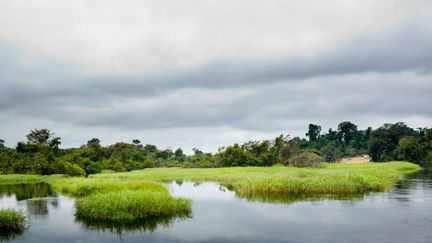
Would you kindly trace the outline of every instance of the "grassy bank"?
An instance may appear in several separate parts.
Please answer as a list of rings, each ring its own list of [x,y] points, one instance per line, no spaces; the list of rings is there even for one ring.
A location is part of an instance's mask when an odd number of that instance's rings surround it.
[[[31,175],[11,174],[6,174],[4,175],[0,174],[0,185],[5,185],[24,184],[35,183],[39,183],[44,181],[44,176],[36,175]]]
[[[25,214],[21,211],[13,209],[0,209],[0,232],[19,232],[23,230],[26,224],[26,218]]]
[[[328,193],[333,194],[356,193],[375,191],[384,191],[388,189],[405,174],[412,173],[420,169],[417,165],[406,162],[389,162],[387,163],[347,164],[328,164],[323,168],[269,167],[235,167],[196,169],[174,168],[157,168],[121,173],[96,174],[86,178],[67,178],[56,176],[45,177],[34,175],[0,175],[0,184],[17,184],[24,183],[47,182],[53,185],[53,190],[75,197],[82,197],[97,193],[127,190],[150,190],[159,192],[165,190],[158,182],[181,180],[198,182],[207,181],[217,182],[221,184],[228,185],[236,191],[242,193],[257,193],[264,192],[274,194],[305,194]]]
[[[234,189],[238,193],[247,195],[266,194],[338,194],[357,193],[377,191],[384,191],[388,189],[397,181],[406,174],[412,173],[420,169],[417,165],[406,162],[390,162],[388,163],[348,164],[329,164],[324,168],[268,167],[233,167],[223,168],[201,169],[161,168],[113,174],[100,174],[91,176],[94,179],[103,179],[110,178],[124,181],[146,180],[164,182],[162,181],[185,180],[198,182],[203,181],[212,181],[227,185]]]
[[[342,195],[384,191],[388,189],[405,175],[418,171],[420,167],[414,164],[405,162],[390,162],[388,163],[347,164],[328,164],[322,168],[270,167],[237,167],[198,169],[170,168],[157,168],[123,173],[101,174],[92,175],[88,178],[76,178],[52,177],[44,178],[44,181],[50,183],[55,191],[77,198],[76,205],[76,216],[80,219],[96,222],[130,222],[161,217],[173,218],[189,215],[191,208],[191,201],[180,198],[173,198],[160,182],[180,180],[197,182],[212,181],[225,185],[232,189],[240,196],[257,200],[272,201],[274,196],[288,196],[298,198],[313,195]],[[0,181],[23,181],[32,177],[8,176],[1,175]],[[282,202],[292,200],[283,197],[278,200]],[[36,181],[42,177],[35,176],[31,178]]]

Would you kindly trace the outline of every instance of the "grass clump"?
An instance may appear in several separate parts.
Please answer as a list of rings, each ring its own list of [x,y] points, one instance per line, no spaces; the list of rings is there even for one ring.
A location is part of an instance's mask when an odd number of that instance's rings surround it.
[[[244,195],[284,195],[288,194],[295,195],[314,195],[331,194],[335,195],[363,193],[368,192],[380,192],[388,190],[400,179],[407,174],[413,173],[419,170],[418,166],[410,163],[396,162],[391,163],[374,163],[359,165],[330,164],[323,170],[313,171],[310,169],[298,169],[295,176],[285,177],[281,175],[274,175],[274,177],[252,178],[237,185],[236,191]]]
[[[147,190],[123,190],[125,191],[102,193],[94,194],[76,201],[76,216],[80,219],[86,219],[91,221],[112,222],[131,222],[160,217],[175,217],[188,216],[191,211],[191,202],[187,199],[171,197],[167,191],[163,192]]]
[[[143,190],[157,192],[166,192],[166,189],[159,183],[150,181],[140,180],[131,181],[129,180],[121,180],[117,178],[112,179],[108,178],[64,178],[53,181],[52,185],[54,190],[73,197],[83,197],[98,193],[116,192],[126,190]]]
[[[114,223],[124,225],[133,222],[148,221],[152,219],[158,222],[159,219],[165,219],[161,222],[168,222],[174,218],[188,216],[191,211],[191,202],[185,199],[172,197],[164,186],[157,182],[139,179],[135,180],[123,180],[119,178],[61,178],[51,182],[55,191],[77,198],[75,205],[76,210],[75,214],[78,219],[90,225],[110,224]],[[145,228],[149,225],[145,224]]]
[[[13,209],[0,209],[0,232],[6,232],[4,233],[13,232],[20,232],[24,230],[27,221],[25,215],[22,211]]]

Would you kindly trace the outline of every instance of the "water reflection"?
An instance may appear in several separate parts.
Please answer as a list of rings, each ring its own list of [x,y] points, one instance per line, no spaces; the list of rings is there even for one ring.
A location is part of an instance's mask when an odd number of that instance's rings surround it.
[[[56,196],[49,184],[41,183],[37,183],[33,184],[2,185],[0,185],[0,208],[8,208],[10,204],[20,209],[24,209],[28,218],[40,217],[47,218],[49,211],[49,206],[56,208],[59,206],[58,199],[52,196]],[[10,241],[22,235],[28,228],[23,229],[18,229],[14,231],[6,231],[0,230],[0,241],[3,242]]]
[[[55,195],[51,188],[49,184],[43,183],[36,183],[34,184],[29,184],[7,185],[0,185],[0,196],[4,197],[5,196],[9,197],[13,196],[17,199],[15,200],[20,201],[33,198],[37,198],[53,196]]]
[[[24,229],[18,229],[20,230],[10,231],[6,231],[0,230],[0,242],[5,242],[10,241],[23,234],[24,233]]]
[[[424,170],[415,174],[409,175],[404,179],[400,181],[388,192],[389,198],[394,199],[402,203],[406,203],[412,201],[424,201],[432,199],[432,170]]]
[[[159,229],[163,228],[167,228],[171,226],[175,221],[191,218],[191,215],[183,215],[185,216],[165,217],[152,218],[140,221],[125,223],[119,223],[97,222],[93,222],[85,219],[81,219],[77,218],[76,221],[82,224],[86,230],[94,230],[100,232],[107,232],[114,233],[120,236],[124,233],[134,233],[153,232]]]
[[[428,172],[421,173],[407,177],[387,192],[356,195],[307,197],[303,195],[278,197],[263,195],[259,196],[243,195],[234,192],[232,188],[213,183],[195,183],[179,181],[168,183],[167,187],[172,195],[192,199],[193,218],[170,218],[149,220],[130,224],[116,224],[94,223],[76,219],[74,215],[74,200],[66,197],[33,199],[16,202],[14,194],[0,198],[0,206],[7,204],[26,210],[31,219],[31,227],[20,237],[4,238],[16,242],[26,243],[83,242],[106,243],[133,242],[156,242],[171,243],[202,242],[228,242],[232,243],[249,242],[274,242],[278,243],[287,242],[383,242],[387,243],[404,242],[432,242],[432,174]]]
[[[372,193],[356,193],[332,195],[332,194],[315,195],[299,194],[288,194],[254,193],[244,193],[235,191],[231,185],[227,184],[220,184],[209,182],[201,182],[177,181],[165,182],[166,186],[171,189],[171,193],[180,193],[177,195],[196,198],[202,196],[211,199],[213,194],[220,198],[223,195],[232,195],[236,198],[250,202],[264,203],[279,204],[290,204],[298,202],[310,202],[326,200],[333,200],[354,202],[364,200],[362,199]],[[200,195],[196,195],[196,193],[191,194],[189,193],[194,190],[200,194]]]
[[[251,202],[256,202],[276,204],[290,204],[298,202],[312,202],[326,200],[332,200],[345,201],[353,203],[357,201],[362,201],[364,197],[369,194],[363,194],[355,193],[357,194],[328,195],[307,195],[303,194],[287,195],[263,194],[259,194],[243,193],[236,192],[236,196],[239,198],[244,199]]]
[[[26,201],[26,206],[28,214],[34,216],[48,216],[49,214],[49,207],[58,208],[59,206],[59,202],[58,198],[33,198],[35,199],[30,199]]]

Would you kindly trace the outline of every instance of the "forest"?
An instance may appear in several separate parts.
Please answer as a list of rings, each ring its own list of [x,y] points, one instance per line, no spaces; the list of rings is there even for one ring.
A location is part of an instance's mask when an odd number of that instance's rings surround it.
[[[106,146],[102,146],[99,138],[93,138],[78,148],[61,148],[61,138],[56,136],[49,129],[34,129],[26,135],[27,141],[18,142],[16,146],[12,148],[5,146],[5,141],[0,138],[0,173],[5,174],[38,174],[42,175],[63,174],[81,176],[113,171],[121,172],[156,167],[170,167],[203,168],[242,166],[272,166],[276,164],[299,166],[315,166],[323,162],[336,162],[345,157],[368,154],[375,162],[384,162],[398,160],[407,161],[424,166],[432,165],[432,128],[411,128],[404,123],[386,124],[376,129],[370,127],[365,130],[360,130],[357,125],[347,120],[339,124],[337,128],[323,132],[320,125],[310,123],[304,138],[281,135],[271,140],[253,141],[221,147],[216,153],[206,153],[197,148],[193,149],[194,154],[186,155],[181,148],[174,149],[168,148],[163,149],[151,144],[142,144],[139,139],[135,139],[129,143],[121,142]]]

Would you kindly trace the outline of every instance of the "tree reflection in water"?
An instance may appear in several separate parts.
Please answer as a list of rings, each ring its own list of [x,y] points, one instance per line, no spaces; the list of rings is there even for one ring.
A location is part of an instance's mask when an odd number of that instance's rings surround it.
[[[52,190],[49,184],[43,183],[36,183],[34,184],[28,184],[6,185],[0,185],[0,196],[6,196],[10,197],[15,196],[17,201],[20,201],[33,198],[38,198],[55,196],[55,194]]]
[[[34,184],[28,184],[6,185],[0,185],[0,197],[4,197],[15,198],[16,201],[23,201],[26,208],[27,217],[33,217],[31,216],[42,217],[46,217],[49,213],[49,206],[56,208],[58,208],[59,204],[58,200],[55,193],[54,193],[49,184],[43,183],[36,183]],[[0,242],[10,241],[23,234],[27,228],[12,231],[6,231],[0,230]],[[30,225],[27,223],[27,227]]]
[[[53,207],[54,208],[58,208],[59,204],[57,198],[37,198],[33,199],[30,199],[26,201],[26,206],[28,214],[32,216],[47,216],[49,213],[49,206]]]

